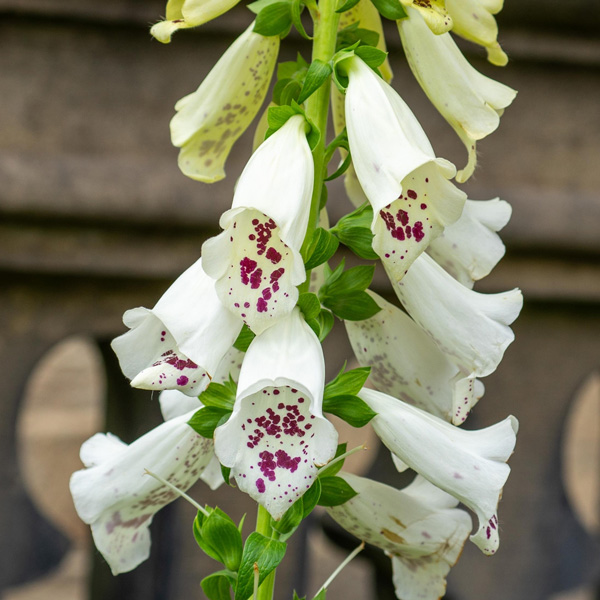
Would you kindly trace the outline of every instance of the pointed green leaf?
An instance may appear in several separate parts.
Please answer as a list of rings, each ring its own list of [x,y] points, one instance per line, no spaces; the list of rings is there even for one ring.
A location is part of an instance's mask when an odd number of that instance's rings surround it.
[[[255,336],[255,335],[245,323],[233,345],[237,349],[245,353]]]
[[[320,293],[327,296],[343,295],[354,292],[361,292],[369,287],[373,277],[375,268],[373,265],[360,265],[351,268],[343,272],[332,281],[328,279],[325,284],[321,289]]]
[[[231,413],[231,410],[229,410],[212,406],[208,406],[197,411],[187,423],[200,435],[206,438],[212,439],[213,437],[214,431],[219,425],[224,423],[229,417]]]
[[[205,577],[201,582],[201,586],[205,594],[209,600],[231,600],[230,590],[236,579],[236,573],[228,570],[222,570]]]
[[[399,20],[407,17],[407,14],[399,0],[371,0],[381,15],[390,20]]]
[[[324,399],[328,399],[340,396],[354,395],[358,394],[364,385],[370,373],[371,367],[361,367],[344,372],[345,364],[335,378],[325,386],[324,395]]]
[[[279,540],[285,542],[295,531],[300,524],[303,518],[303,501],[301,497],[287,510],[279,521],[271,520],[271,527],[280,534]]]
[[[320,331],[316,334],[321,342],[325,339],[331,330],[334,324],[334,317],[330,310],[322,309],[319,314],[316,320],[318,322]]]
[[[349,10],[355,6],[357,5],[360,0],[346,0],[346,1],[341,7],[336,10],[336,13],[342,13]]]
[[[357,495],[357,493],[344,479],[337,477],[328,477],[320,478],[322,490],[319,505],[329,507],[337,506],[343,504]]]
[[[281,1],[269,4],[261,9],[256,18],[253,30],[254,32],[264,36],[275,36],[286,32],[292,24],[291,5],[290,1]]]
[[[279,564],[285,555],[286,544],[276,540],[268,538],[257,532],[253,532],[248,537],[245,544],[242,556],[240,567],[238,571],[238,579],[235,591],[235,600],[247,600],[252,596],[254,584],[254,564],[257,564],[259,572],[259,586],[263,581]]]
[[[333,414],[344,420],[353,427],[359,428],[365,426],[377,414],[361,399],[357,396],[349,395],[340,395],[323,401],[323,411]]]
[[[306,320],[315,319],[319,314],[321,310],[321,306],[319,301],[317,297],[314,293],[306,292],[299,295],[297,305],[300,309],[304,315]]]
[[[313,234],[308,250],[309,255],[305,265],[306,270],[310,270],[329,260],[335,253],[338,247],[339,243],[336,237],[323,228],[318,227]]]
[[[302,37],[308,40],[312,40],[312,37],[308,35],[305,29],[301,19],[301,14],[304,7],[301,0],[292,0],[291,15],[293,24]]]
[[[235,402],[236,390],[237,386],[234,385],[233,389],[228,385],[211,382],[204,392],[201,395],[201,402],[206,406],[215,407],[229,412],[233,410],[233,406]]]
[[[355,49],[355,55],[359,57],[370,67],[375,70],[384,62],[387,56],[387,53],[377,48],[369,46],[362,45]]]
[[[331,477],[336,475],[342,468],[344,464],[345,460],[340,460],[330,467],[326,466],[319,471],[318,478],[327,477]],[[338,445],[334,458],[331,462],[343,454],[347,451],[347,443],[343,443]]]
[[[216,510],[203,520],[201,533],[203,539],[214,550],[219,557],[219,561],[223,563],[228,570],[237,571],[241,560],[243,548],[242,540],[240,532],[235,524],[229,517],[225,518]]]
[[[327,81],[332,72],[332,68],[330,64],[316,58],[311,64],[306,74],[306,76],[298,102],[302,103]]]

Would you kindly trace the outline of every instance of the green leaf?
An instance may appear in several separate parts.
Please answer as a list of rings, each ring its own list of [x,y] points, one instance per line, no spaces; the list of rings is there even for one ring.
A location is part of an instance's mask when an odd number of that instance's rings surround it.
[[[326,600],[326,594],[327,590],[328,589],[324,588],[320,590],[320,592],[312,599],[315,600]]]
[[[298,53],[296,61],[285,61],[278,64],[277,71],[277,80],[288,79],[293,79],[299,82],[303,80],[308,68],[308,64],[300,54]]]
[[[327,507],[337,506],[343,504],[357,495],[357,493],[345,480],[340,477],[326,477],[320,478],[322,489],[319,505]]]
[[[357,321],[368,319],[378,313],[381,309],[369,294],[363,291],[353,292],[332,296],[326,296],[321,299],[323,305],[332,311],[335,315],[344,320]]]
[[[321,493],[321,484],[319,479],[317,477],[309,489],[302,497],[303,503],[303,519],[307,517],[312,511],[318,503]]]
[[[355,6],[361,0],[346,0],[346,2],[339,8],[334,12],[338,13],[342,13],[349,10]]]
[[[291,15],[294,26],[298,31],[302,37],[308,40],[312,40],[312,37],[308,35],[305,29],[301,20],[301,14],[304,7],[301,0],[292,0]]]
[[[323,183],[322,186],[321,190],[321,194],[319,202],[319,213],[326,206],[328,198],[328,189],[325,183]]]
[[[215,560],[220,562],[220,558],[218,553],[204,538],[202,534],[202,527],[205,520],[207,517],[201,512],[199,510],[193,524],[193,534],[196,541],[198,545],[207,555]]]
[[[333,231],[334,234],[342,244],[349,248],[357,256],[366,260],[378,260],[378,256],[375,252],[372,247],[373,234],[370,228],[360,227],[354,227]]]
[[[317,297],[314,293],[306,292],[301,294],[300,293],[297,303],[297,305],[305,316],[305,320],[309,320],[317,318],[321,310],[321,306],[319,301]]]
[[[279,521],[271,520],[271,527],[280,534],[279,540],[285,542],[295,531],[300,524],[303,518],[303,501],[301,497],[287,510]]]
[[[326,296],[333,296],[342,295],[354,292],[361,292],[368,288],[373,278],[375,267],[372,265],[360,265],[351,268],[343,272],[333,281],[327,281],[321,290]]]
[[[353,24],[343,29],[338,32],[337,47],[338,49],[353,45],[357,43],[376,47],[378,43],[380,35],[376,32],[368,29],[359,28],[357,23],[353,23]]]
[[[316,334],[321,342],[325,339],[330,332],[334,324],[334,317],[330,310],[325,309],[321,309],[321,310],[316,320],[319,326],[319,333]]]
[[[247,600],[252,596],[254,584],[254,563],[257,564],[259,572],[259,585],[263,582],[266,577],[277,567],[285,555],[286,547],[285,543],[272,539],[270,539],[257,532],[252,532],[247,539],[244,548],[240,567],[238,571],[238,579],[235,591],[235,600]]]
[[[311,64],[306,74],[306,76],[302,90],[298,99],[298,103],[301,104],[327,81],[332,72],[332,68],[330,64],[316,58]]]
[[[222,384],[211,382],[204,392],[201,395],[201,402],[207,407],[215,407],[229,412],[233,410],[233,406],[235,402],[236,392],[237,387],[234,383],[233,390],[231,384]]]
[[[308,258],[305,264],[306,270],[310,270],[329,260],[335,253],[339,245],[338,239],[325,229],[318,227],[314,232],[308,250]]]
[[[345,260],[343,257],[338,265],[334,270],[329,272],[325,271],[326,280],[324,286],[328,286],[332,284],[338,280],[341,276],[344,270],[345,266]]]
[[[362,399],[357,396],[351,395],[340,395],[323,401],[323,411],[333,414],[344,420],[353,427],[359,428],[365,426],[376,414]]]
[[[331,477],[336,475],[342,468],[344,464],[345,460],[341,460],[330,467],[326,466],[319,471],[318,478],[327,477]],[[336,452],[334,458],[331,462],[343,454],[347,451],[347,443],[342,443],[337,446]]]
[[[371,367],[361,367],[354,369],[345,372],[345,364],[336,377],[325,386],[324,395],[325,400],[341,396],[354,395],[358,394],[363,387],[370,373]]]
[[[223,465],[221,465],[221,471],[224,482],[228,485],[232,487],[236,487],[230,482],[231,476],[231,469],[230,467],[226,467]]]
[[[299,597],[296,591],[294,589],[293,594],[293,599],[291,600],[306,600],[306,596],[302,597]]]
[[[370,46],[362,45],[355,49],[355,55],[362,59],[368,66],[375,70],[384,62],[387,56],[387,53],[377,48]]]
[[[214,429],[226,421],[231,413],[231,410],[220,408],[213,406],[207,406],[209,407],[204,407],[197,411],[187,423],[200,435],[206,438],[213,439]]]
[[[399,20],[407,17],[407,14],[399,0],[371,0],[381,15],[390,20]]]
[[[254,338],[255,335],[248,326],[244,324],[236,340],[233,345],[235,349],[245,352]]]
[[[288,30],[292,24],[291,5],[290,1],[282,1],[269,4],[260,10],[256,18],[253,30],[254,32],[264,36],[274,36],[282,34]]]
[[[209,516],[204,519],[201,529],[201,534],[203,539],[215,552],[219,556],[218,560],[224,564],[226,568],[235,572],[239,567],[242,555],[243,547],[241,535],[236,524],[228,517],[224,517],[222,511],[214,510]]]
[[[266,7],[273,4],[281,2],[283,0],[257,0],[248,4],[246,7],[254,13],[257,14]]]
[[[230,589],[235,582],[237,576],[236,573],[226,570],[222,570],[205,577],[201,582],[201,586],[205,594],[209,600],[231,600]]]

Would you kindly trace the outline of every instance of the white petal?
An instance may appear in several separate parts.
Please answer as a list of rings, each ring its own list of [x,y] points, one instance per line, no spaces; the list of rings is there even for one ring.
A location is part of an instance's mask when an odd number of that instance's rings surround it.
[[[378,414],[371,422],[375,431],[385,445],[406,464],[438,487],[457,498],[477,514],[479,521],[479,531],[471,538],[486,555],[495,553],[499,544],[497,521],[497,506],[510,469],[506,463],[514,448],[518,423],[512,416],[499,423],[478,431],[466,431],[453,426],[427,413],[377,391],[364,388],[358,395]]]
[[[430,244],[427,251],[436,261],[442,267],[466,287],[472,288],[475,281],[487,276],[503,256],[505,252],[504,244],[496,233],[506,225],[510,218],[512,210],[508,203],[497,198],[489,201],[479,201],[467,200],[461,218],[455,223],[444,230],[441,235]]]
[[[474,393],[482,390],[473,384],[472,380],[461,375],[457,366],[453,364],[426,333],[404,312],[375,294],[370,293],[382,310],[369,319],[361,321],[346,321],[345,325],[355,355],[361,366],[371,366],[370,379],[377,389],[427,411],[440,418],[459,424],[465,421],[470,408],[481,398]]]
[[[111,442],[111,454],[104,460],[96,460],[96,466],[76,472],[71,476],[70,487],[76,509],[81,519],[92,526],[92,532],[96,546],[108,562],[114,574],[130,571],[148,557],[150,548],[149,526],[155,513],[176,497],[175,493],[144,473],[144,469],[148,469],[161,476],[183,491],[187,490],[198,478],[212,456],[212,441],[201,437],[187,425],[192,412],[163,423],[128,446],[122,445],[120,452],[115,452]],[[93,437],[94,445],[98,446],[98,436]]]
[[[458,282],[425,253],[416,260],[401,282],[392,281],[396,293],[409,314],[432,338],[438,346],[463,372],[475,377],[487,376],[496,369],[507,347],[515,337],[509,326],[517,317],[522,307],[522,295],[518,289],[496,294],[483,294],[472,291]]]
[[[220,180],[225,176],[224,165],[232,146],[254,119],[264,101],[276,62],[279,46],[279,36],[265,37],[253,32],[254,22],[229,48],[203,81],[197,91],[181,99],[175,106],[177,113],[171,121],[171,137],[173,145],[180,147],[178,163],[183,173],[193,179],[209,183]]]
[[[191,397],[177,390],[164,390],[159,395],[159,400],[162,417],[166,421],[193,411],[199,410],[203,405],[197,397]]]
[[[232,208],[223,215],[219,224],[226,230],[203,244],[204,267],[207,273],[217,281],[216,290],[223,304],[232,312],[240,317],[257,334],[269,327],[278,319],[290,313],[296,303],[298,292],[296,287],[306,279],[303,261],[300,252],[307,226],[313,183],[313,160],[304,131],[305,121],[300,115],[289,119],[283,127],[265,141],[252,156],[239,180],[234,197]]]
[[[111,345],[117,356],[124,374],[133,380],[131,385],[145,389],[178,389],[191,396],[197,396],[208,384],[222,358],[236,339],[243,323],[223,307],[216,293],[214,281],[203,272],[201,259],[184,272],[163,295],[152,310],[137,308],[124,314],[124,323],[131,327],[130,331],[113,340]]]
[[[231,468],[238,487],[266,508],[274,518],[279,519],[291,504],[309,488],[316,475],[316,466],[324,464],[334,456],[337,445],[337,431],[322,415],[322,401],[324,381],[324,361],[319,341],[295,308],[293,313],[254,339],[247,351],[240,375],[237,397],[233,412],[228,422],[215,430],[215,452],[221,463]]]
[[[206,483],[213,491],[219,488],[224,482],[223,476],[220,463],[215,454],[213,454],[210,461],[201,474],[200,479]]]
[[[393,89],[380,78],[358,57],[348,60],[349,79],[345,108],[349,143],[355,170],[361,186],[373,208],[373,248],[396,278],[400,279],[414,260],[441,231],[460,217],[466,195],[447,180],[455,175],[456,171],[452,165],[443,159],[437,159],[422,128],[408,107]]]
[[[82,444],[80,451],[80,458],[83,464],[87,467],[93,467],[109,460],[123,451],[123,449],[128,446],[116,436],[110,433],[104,434],[98,433]]]
[[[470,164],[456,179],[462,183],[470,176],[475,166],[475,141],[486,137],[498,127],[501,111],[511,103],[516,94],[514,90],[479,73],[469,64],[449,34],[434,35],[416,9],[406,8],[410,17],[397,22],[403,45],[411,70],[430,100],[461,138],[470,152]]]
[[[445,588],[445,578],[450,568],[457,560],[471,528],[471,519],[466,512],[453,508],[448,496],[420,478],[403,490],[397,490],[389,486],[357,476],[344,473],[340,474],[359,494],[341,506],[326,509],[330,515],[346,529],[358,537],[385,550],[392,559],[396,595],[403,600],[436,600],[443,595]],[[440,500],[443,494],[445,506]]]

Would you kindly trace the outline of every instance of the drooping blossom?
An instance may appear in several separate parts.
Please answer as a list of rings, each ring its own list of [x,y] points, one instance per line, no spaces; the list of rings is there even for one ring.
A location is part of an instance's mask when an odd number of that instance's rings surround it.
[[[426,248],[430,241],[439,235],[445,226],[452,224],[460,217],[466,196],[448,180],[456,174],[455,167],[445,159],[437,158],[421,126],[401,97],[359,58],[354,56],[343,63],[348,72],[349,82],[346,93],[345,112],[348,137],[353,163],[359,182],[373,208],[373,248],[395,280],[400,280],[413,262]]]
[[[290,506],[308,490],[317,474],[317,466],[325,464],[334,456],[337,444],[337,433],[332,424],[323,417],[322,406],[324,383],[324,358],[319,340],[304,320],[297,308],[291,314],[283,318],[253,340],[248,349],[242,366],[233,413],[227,422],[215,430],[215,453],[224,466],[229,467],[238,487],[267,509],[275,519],[279,519]]]
[[[233,145],[251,123],[263,104],[276,63],[280,41],[278,36],[266,37],[253,32],[254,22],[225,52],[196,91],[179,100],[175,106],[177,112],[171,121],[171,138],[173,145],[180,148],[178,164],[182,172],[191,178],[208,184],[225,178],[224,166]]]
[[[297,286],[305,280],[306,275],[300,251],[307,227],[313,184],[313,158],[306,138],[304,117],[297,115],[292,117],[260,146],[248,162],[237,184],[231,209],[221,216],[220,225],[225,231],[204,243],[202,251],[204,269],[216,282],[217,293],[223,304],[258,334],[292,311],[298,297]]]
[[[177,389],[190,396],[196,396],[207,387],[225,353],[229,350],[241,330],[242,322],[222,305],[215,290],[215,282],[203,271],[201,258],[185,271],[171,286],[151,310],[141,307],[128,310],[123,317],[123,321],[131,330],[114,339],[111,345],[117,356],[123,373],[132,380],[131,385],[138,388],[154,390]]]
[[[397,21],[405,54],[413,74],[432,103],[453,128],[464,144],[468,152],[468,163],[465,168],[457,173],[456,180],[462,183],[472,175],[476,165],[476,141],[484,138],[497,129],[503,110],[511,104],[516,95],[516,91],[481,74],[471,66],[453,40],[449,33],[438,35],[432,33],[416,10],[407,7],[409,18]]]
[[[446,0],[400,0],[407,11],[412,10],[418,12],[425,22],[430,30],[436,35],[440,35],[450,30],[453,26],[453,18],[446,5]]]
[[[472,527],[471,517],[464,511],[456,508],[458,501],[419,476],[406,488],[398,490],[373,480],[346,473],[339,474],[358,494],[342,505],[328,508],[327,512],[343,527],[358,538],[383,549],[392,560],[393,578],[397,597],[401,600],[437,600],[443,596],[446,588],[446,575],[458,559]]]
[[[363,388],[359,395],[377,414],[370,423],[383,444],[401,461],[399,467],[408,466],[438,487],[455,497],[476,513],[479,520],[479,529],[470,539],[486,554],[494,554],[499,546],[497,508],[501,493],[510,471],[506,462],[514,450],[518,425],[517,419],[511,416],[492,426],[477,431],[467,431],[452,425],[426,412],[380,392]]]

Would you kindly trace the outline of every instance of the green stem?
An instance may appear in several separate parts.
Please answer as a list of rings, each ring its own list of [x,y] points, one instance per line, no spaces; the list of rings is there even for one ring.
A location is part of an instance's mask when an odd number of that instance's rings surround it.
[[[257,532],[269,538],[274,537],[274,532],[270,525],[271,519],[270,515],[266,509],[261,505],[259,505],[257,514],[256,531]],[[258,591],[256,596],[257,600],[272,600],[274,588],[276,570],[274,569],[264,580],[258,589]]]
[[[314,123],[321,133],[321,139],[313,150],[314,168],[314,184],[309,221],[302,249],[304,257],[319,220],[319,206],[325,170],[325,141],[327,129],[330,94],[330,78],[320,88],[307,99],[305,108],[307,117]],[[313,14],[314,30],[312,60],[318,59],[328,63],[335,54],[337,34],[340,15],[335,12],[339,0],[320,0],[317,12]],[[307,273],[307,281],[300,286],[300,291],[308,291],[310,273]]]

